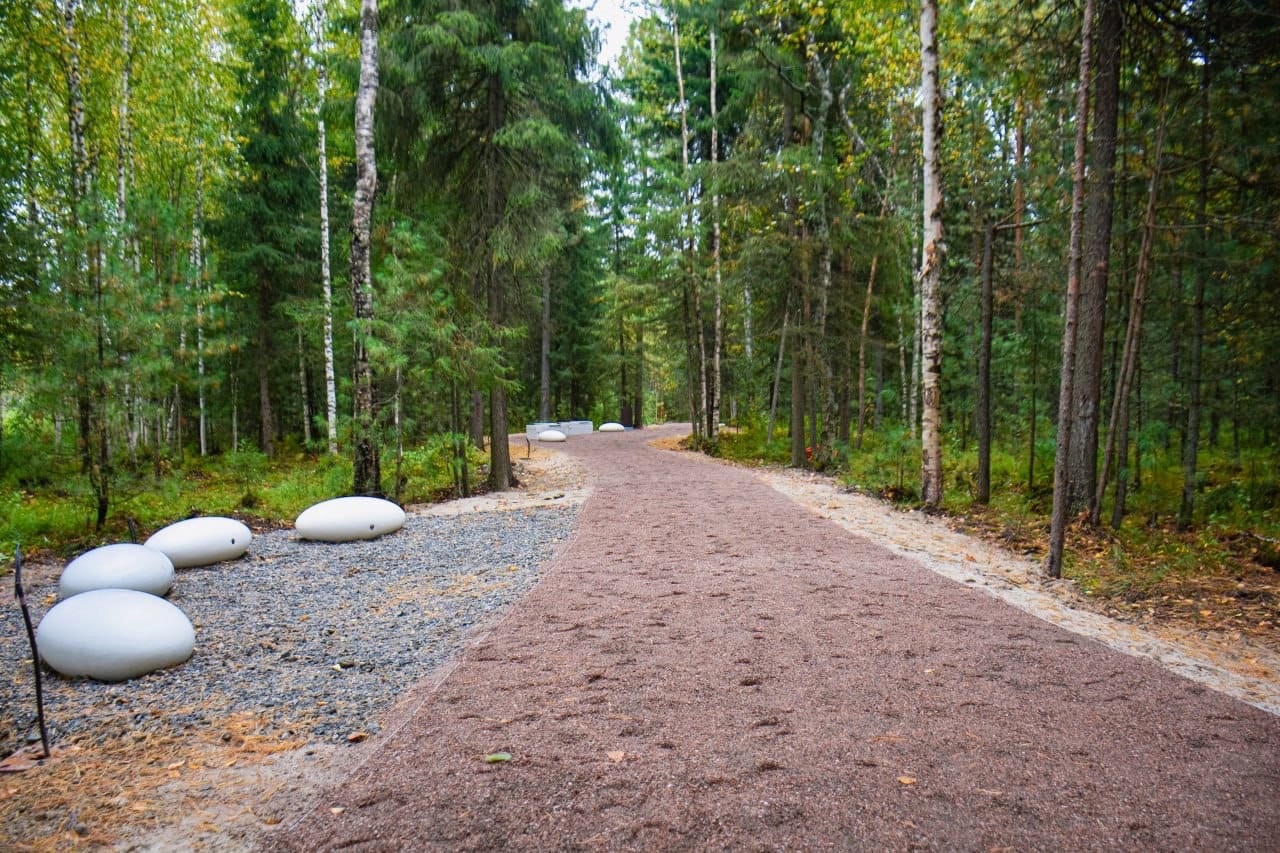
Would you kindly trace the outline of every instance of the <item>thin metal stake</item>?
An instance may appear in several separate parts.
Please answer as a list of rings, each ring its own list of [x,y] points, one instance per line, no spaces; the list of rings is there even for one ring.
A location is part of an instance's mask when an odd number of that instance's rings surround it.
[[[16,547],[14,568],[15,586],[15,595],[19,604],[25,625],[32,656],[37,712],[42,744],[44,752],[41,758],[48,758],[51,754],[48,733],[44,714],[42,688],[42,679],[36,641],[21,579],[22,554],[20,544]]]

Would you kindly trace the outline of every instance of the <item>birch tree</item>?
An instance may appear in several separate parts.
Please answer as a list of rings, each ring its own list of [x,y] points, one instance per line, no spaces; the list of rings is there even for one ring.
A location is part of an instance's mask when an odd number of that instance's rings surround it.
[[[373,203],[377,182],[374,142],[374,112],[378,82],[378,16],[377,0],[362,0],[360,19],[360,67],[354,119],[356,163],[356,182],[351,231],[350,272],[355,318],[354,370],[355,398],[353,425],[353,489],[356,494],[381,494],[379,453],[375,430],[375,407],[372,366],[370,361],[369,340],[374,313],[371,273],[371,224]]]
[[[322,0],[315,7],[314,24],[318,62],[317,73],[317,132],[322,299],[323,317],[323,347],[328,453],[334,456],[338,455],[336,375],[334,351],[329,207],[327,138],[325,116],[328,81],[327,42],[326,33],[327,21]]]
[[[942,307],[940,289],[942,258],[944,252],[942,214],[943,200],[940,169],[941,99],[938,76],[938,53],[936,33],[938,10],[937,0],[923,0],[920,21],[922,78],[921,99],[923,106],[923,242],[919,276],[921,297],[920,338],[922,368],[921,469],[921,496],[926,508],[935,509],[941,505],[943,492],[941,432]]]

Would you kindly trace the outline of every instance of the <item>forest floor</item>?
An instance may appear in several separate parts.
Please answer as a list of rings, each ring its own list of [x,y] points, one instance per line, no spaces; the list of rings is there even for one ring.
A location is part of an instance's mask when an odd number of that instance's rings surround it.
[[[402,794],[371,794],[367,788],[350,805],[315,807],[317,796],[359,774],[366,785],[389,774],[373,771],[388,762],[388,752],[397,748],[393,736],[412,730],[412,718],[425,708],[452,711],[451,702],[465,702],[476,678],[467,668],[501,656],[484,650],[493,642],[483,633],[471,640],[461,676],[451,666],[411,694],[389,715],[398,724],[388,725],[389,738],[375,738],[352,744],[274,744],[248,733],[198,744],[198,751],[175,749],[174,744],[156,744],[157,749],[134,749],[101,759],[137,765],[136,779],[146,786],[147,815],[117,815],[113,844],[116,849],[245,849],[259,831],[280,825],[294,827],[287,835],[268,834],[268,843],[306,848],[309,839],[324,848],[339,841],[325,821],[342,816],[349,808],[367,817],[380,812],[379,803],[398,802]],[[1140,656],[1220,692],[1280,714],[1280,659],[1274,631],[1256,631],[1248,635],[1207,628],[1193,620],[1169,619],[1170,612],[1124,613],[1111,604],[1081,595],[1068,583],[1046,583],[1037,577],[1035,562],[996,543],[950,528],[946,520],[898,510],[877,499],[842,491],[833,480],[792,470],[754,469],[751,474],[808,511],[901,556],[969,587],[978,588],[1042,619],[1134,656]],[[512,444],[512,457],[520,466],[521,490],[415,509],[435,515],[523,508],[548,503],[582,503],[594,487],[585,465],[573,456],[528,446],[521,440]],[[614,785],[617,798],[601,805],[600,838],[585,845],[630,845],[692,838],[678,821],[650,816],[651,828],[631,826],[623,836],[608,829],[625,829],[625,800],[636,795]],[[91,786],[92,767],[72,757],[31,772],[0,778],[0,804],[32,798],[27,785],[43,785],[73,797],[77,786]],[[100,836],[80,836],[74,831],[42,836],[6,822],[3,845],[17,849],[51,849],[106,840]],[[711,772],[699,785],[736,790],[754,789],[747,778],[794,765],[768,756],[750,761],[744,775],[732,767]],[[865,744],[894,745],[917,739],[903,720],[880,721],[884,730],[868,735]],[[630,748],[600,749],[605,767],[615,768],[648,761],[642,744],[633,742]],[[752,730],[767,734],[780,729],[805,730],[806,722],[790,717],[793,707],[757,719]],[[782,829],[797,818],[797,803],[784,804],[785,791],[771,809],[766,802],[762,825]],[[627,748],[629,726],[625,720],[642,717],[610,705],[604,708],[622,729],[610,737]],[[479,716],[491,720],[480,729],[506,729],[522,715],[489,709]],[[883,835],[881,826],[866,838],[911,842],[911,817],[904,817],[890,835]],[[613,683],[614,671],[602,661],[584,676],[588,685],[603,686]],[[509,839],[503,843],[545,843],[550,836],[530,835],[521,829],[516,835],[478,835],[474,838]],[[572,636],[583,632],[582,623],[597,628],[604,623],[579,614],[569,623]],[[938,841],[937,830],[929,831],[929,818],[916,815],[918,837]],[[1130,841],[1182,839],[1182,835],[1143,835],[1148,829],[1130,831]],[[915,788],[916,771],[908,768],[892,783],[898,788]],[[973,839],[1019,839],[1005,830],[995,836],[975,826]],[[891,767],[882,757],[861,757],[860,767]],[[769,619],[757,612],[754,639],[762,639]],[[594,556],[600,560],[625,557],[620,549],[609,547]],[[509,770],[501,758],[480,768],[486,772]],[[528,667],[539,670],[534,654],[525,652],[517,656]],[[299,836],[295,834],[297,816],[313,807]],[[617,611],[618,601],[591,601],[591,606]],[[346,840],[384,838],[361,829]],[[736,561],[755,560],[760,556],[736,551],[730,554]],[[669,433],[657,443],[671,448],[679,436]],[[565,580],[563,565],[543,585]],[[743,685],[773,675],[748,675],[738,681]],[[460,806],[448,821],[468,821]],[[1258,724],[1275,735],[1275,719]],[[502,744],[517,743],[516,735],[503,735]],[[1276,753],[1274,735],[1263,752]],[[981,796],[999,800],[994,786]],[[575,681],[567,692],[582,692],[583,686]],[[864,826],[867,815],[859,815],[852,825]],[[635,785],[653,785],[653,777],[637,781]],[[600,517],[587,517],[582,524],[598,523]],[[474,788],[475,780],[465,780],[461,788]],[[452,698],[443,694],[455,680]],[[730,669],[741,669],[741,663],[725,662]],[[481,792],[485,802],[499,795]],[[512,761],[512,769],[525,758],[517,755]],[[1028,802],[1017,807],[1024,810],[1037,808]],[[1103,681],[1115,679],[1114,666]],[[510,621],[502,623],[503,634],[513,625]],[[596,776],[584,784],[603,784]],[[451,768],[441,766],[439,771],[447,777]],[[506,834],[517,832],[504,823]],[[658,742],[657,752],[669,750]],[[1219,734],[1200,734],[1209,738],[1219,738]],[[514,619],[522,619],[520,605]],[[555,626],[549,621],[543,634]],[[484,702],[501,702],[490,696]],[[911,649],[895,649],[907,655]]]

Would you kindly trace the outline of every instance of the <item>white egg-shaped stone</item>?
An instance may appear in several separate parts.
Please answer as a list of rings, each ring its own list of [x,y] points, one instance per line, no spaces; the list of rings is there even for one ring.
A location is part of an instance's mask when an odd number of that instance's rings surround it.
[[[605,422],[599,428],[598,432],[620,432],[625,430],[625,428],[622,424],[614,422]]]
[[[210,516],[194,518],[174,523],[154,533],[144,544],[165,553],[176,568],[198,567],[241,557],[248,549],[252,539],[251,531],[243,523],[231,518]]]
[[[174,578],[174,565],[168,556],[158,549],[131,543],[116,543],[93,549],[72,560],[62,571],[59,583],[59,598],[63,599],[92,590],[114,588],[135,590],[158,596],[166,594],[172,585]]]
[[[193,625],[183,612],[166,600],[144,592],[124,589],[99,589],[85,592],[62,601],[48,611],[37,628],[37,647],[41,658],[54,670],[68,676],[83,676],[102,681],[121,681],[186,661],[193,654],[195,638]]]
[[[301,513],[295,521],[295,527],[299,536],[304,539],[332,542],[372,539],[398,530],[405,524],[406,514],[402,508],[389,500],[371,497],[352,496],[331,499],[312,506]]]
[[[567,438],[566,434],[560,430],[552,429],[541,431],[538,436],[538,440],[544,442],[565,442]]]

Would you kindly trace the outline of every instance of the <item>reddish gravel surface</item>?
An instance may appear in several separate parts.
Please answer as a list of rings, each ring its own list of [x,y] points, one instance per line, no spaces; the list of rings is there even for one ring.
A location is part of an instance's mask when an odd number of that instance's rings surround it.
[[[644,445],[658,431],[574,437],[566,449],[588,465],[594,488],[577,530],[535,589],[473,645],[451,672],[418,691],[367,760],[309,811],[259,839],[268,849],[645,849],[1280,850],[1280,720],[1140,660],[1117,653],[937,575],[806,512],[742,470]]]

